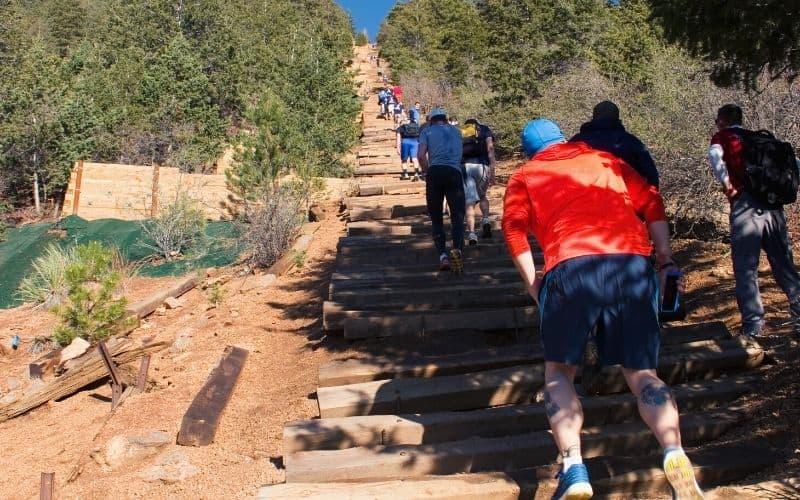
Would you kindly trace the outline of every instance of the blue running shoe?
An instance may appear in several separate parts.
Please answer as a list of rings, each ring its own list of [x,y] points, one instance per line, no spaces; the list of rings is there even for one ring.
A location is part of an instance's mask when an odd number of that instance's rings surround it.
[[[566,472],[562,471],[558,473],[557,478],[559,481],[557,489],[553,496],[553,500],[586,500],[591,498],[593,494],[592,488],[589,482],[588,470],[584,464],[573,464]]]

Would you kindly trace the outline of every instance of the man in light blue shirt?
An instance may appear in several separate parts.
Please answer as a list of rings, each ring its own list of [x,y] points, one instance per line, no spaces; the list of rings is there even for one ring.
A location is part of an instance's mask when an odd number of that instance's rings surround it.
[[[463,270],[462,254],[464,238],[465,195],[461,162],[462,150],[462,139],[460,129],[448,124],[446,112],[443,108],[434,108],[429,115],[429,125],[420,132],[418,157],[421,169],[426,179],[426,202],[432,225],[432,234],[439,257],[439,270],[449,270],[455,274],[461,274]],[[449,206],[452,231],[453,249],[448,253],[446,249],[446,238],[443,221],[443,202],[446,197]]]

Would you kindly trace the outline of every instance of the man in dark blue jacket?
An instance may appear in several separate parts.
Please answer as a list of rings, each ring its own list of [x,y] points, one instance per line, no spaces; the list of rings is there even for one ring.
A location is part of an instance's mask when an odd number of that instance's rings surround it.
[[[583,124],[579,133],[570,139],[571,142],[584,142],[589,144],[592,148],[608,152],[622,159],[631,166],[645,178],[650,185],[659,188],[659,176],[654,162],[649,152],[642,142],[634,135],[626,131],[619,117],[619,108],[612,101],[604,101],[597,104],[593,110],[592,120]]]

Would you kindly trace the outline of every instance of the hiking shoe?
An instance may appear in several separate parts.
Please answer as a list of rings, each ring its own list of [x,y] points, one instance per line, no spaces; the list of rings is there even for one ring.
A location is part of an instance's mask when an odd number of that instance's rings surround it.
[[[470,246],[474,246],[478,244],[478,238],[475,232],[470,232],[467,239],[468,239],[468,243]]]
[[[447,254],[446,253],[442,253],[439,258],[439,270],[442,271],[446,271],[451,269],[451,264]]]
[[[451,266],[450,268],[451,274],[459,275],[463,274],[463,263],[461,251],[457,249],[452,249],[450,252],[450,260]]]
[[[559,480],[557,489],[552,498],[554,500],[585,500],[591,498],[593,494],[592,488],[589,482],[588,470],[584,464],[575,464],[569,467],[566,472],[560,471],[556,477]]]
[[[693,467],[689,459],[686,455],[684,451],[679,449],[668,452],[664,457],[663,468],[667,479],[672,489],[673,500],[702,500],[704,497],[703,493],[695,479]]]
[[[491,224],[488,218],[484,218],[482,222],[482,238],[486,239],[487,238],[491,238],[492,235]]]
[[[740,331],[740,335],[747,338],[756,339],[762,337],[764,332],[764,321],[752,324],[743,324]]]
[[[420,181],[420,176],[417,174],[416,174],[411,178],[412,182],[415,182]]]
[[[409,178],[407,172],[403,171],[400,177],[400,180],[408,180]]]

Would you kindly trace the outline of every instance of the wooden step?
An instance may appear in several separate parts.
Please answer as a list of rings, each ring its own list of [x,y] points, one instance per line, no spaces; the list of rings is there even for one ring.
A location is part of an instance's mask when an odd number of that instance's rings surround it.
[[[355,207],[349,211],[349,220],[353,222],[370,220],[389,219],[411,215],[426,214],[427,208],[423,201],[415,205],[400,205],[388,207],[365,208],[361,207]]]
[[[358,158],[358,168],[371,167],[377,167],[394,170],[401,170],[401,163],[399,155],[394,155],[386,157],[362,157]]]
[[[329,387],[381,380],[415,377],[430,377],[478,371],[509,366],[539,362],[543,361],[543,352],[538,344],[521,344],[490,349],[484,349],[443,356],[410,356],[374,357],[366,359],[351,359],[329,362],[320,366],[318,386]],[[676,348],[685,349],[684,344],[690,344],[688,348],[702,347],[702,342],[710,342],[732,338],[723,322],[708,323],[662,329],[661,340],[662,346],[677,346]]]
[[[438,283],[454,283],[474,284],[478,282],[483,283],[498,283],[519,280],[519,273],[514,269],[506,266],[500,267],[483,267],[477,266],[473,268],[465,268],[463,275],[453,275],[448,272],[444,272],[434,268],[430,271],[409,273],[401,271],[385,271],[375,270],[360,272],[333,273],[331,282],[342,288],[354,288],[380,286],[389,284],[396,287],[401,286],[417,286],[424,287],[428,285],[434,286]]]
[[[319,484],[307,483],[285,484],[264,487],[259,490],[258,498],[265,500],[371,500],[380,499],[395,500],[399,499],[408,500],[518,500],[520,496],[520,486],[504,473],[484,473],[482,474],[462,474],[450,476],[434,476],[417,479],[413,481],[386,481],[366,483],[335,483]]]
[[[395,175],[400,176],[402,172],[400,161],[394,162],[383,162],[383,164],[377,165],[366,165],[355,168],[353,175],[357,177],[373,175]]]
[[[423,235],[430,238],[431,228],[429,221],[410,222],[403,218],[396,221],[391,219],[352,221],[348,224],[348,236],[392,236]],[[500,228],[500,223],[496,221],[492,223],[493,231],[493,238],[502,241],[502,236],[499,232]],[[446,234],[450,235],[450,230],[449,219],[445,219],[445,226]],[[423,216],[427,219],[427,213]]]
[[[372,183],[359,185],[359,196],[364,197],[390,195],[398,195],[421,194],[425,192],[425,184],[420,182],[400,181],[398,182]]]
[[[454,300],[458,298],[467,298],[486,297],[488,290],[486,286],[479,285],[475,286],[460,286],[446,285],[444,286],[427,287],[423,290],[402,288],[382,291],[380,295],[382,301],[377,301],[374,290],[357,290],[342,291],[329,298],[335,302],[347,306],[352,310],[358,310],[371,309],[376,303],[384,301],[391,303],[418,303],[423,302],[422,296],[433,297],[441,297],[445,294]],[[527,293],[522,284],[517,282],[492,286],[491,294],[505,295],[512,294],[523,294]]]
[[[518,307],[499,307],[494,309],[445,311],[397,312],[346,311],[342,313],[342,330],[345,338],[358,339],[391,336],[424,335],[455,330],[490,331],[499,330],[520,330],[538,327],[539,321],[538,309],[534,306],[522,306]],[[332,333],[339,324],[331,321]]]
[[[350,272],[359,273],[374,270],[385,272],[405,273],[408,275],[438,269],[438,260],[434,250],[427,254],[390,255],[380,258],[373,257],[371,261],[361,258],[343,258],[341,262],[336,268],[337,273],[345,274]],[[486,268],[499,269],[505,267],[509,269],[514,269],[512,259],[506,254],[502,253],[493,257],[477,257],[469,251],[465,250],[462,258],[464,269],[475,268]],[[543,264],[543,258],[539,258],[536,264]],[[491,290],[486,290],[487,294],[491,294]]]
[[[402,445],[380,446],[370,448],[360,447],[341,450],[299,452],[284,456],[287,483],[306,482],[378,481],[472,472],[509,471],[551,464],[558,452],[549,431],[536,431],[507,437],[489,438],[472,437],[464,440],[417,446]],[[607,455],[643,455],[658,450],[658,444],[651,432],[643,423],[638,422],[585,428],[582,434],[582,453],[585,458]],[[742,412],[734,410],[721,410],[702,414],[683,415],[681,419],[681,433],[684,446],[715,439],[741,422]]]
[[[518,402],[532,399],[540,384],[539,375],[543,370],[544,362],[532,356],[528,364],[498,369],[438,377],[432,379],[404,378],[366,382],[333,387],[319,387],[318,400],[321,418],[363,415],[461,410],[495,406],[500,403],[488,404],[486,400],[494,401],[491,386],[503,387],[500,397],[514,399]],[[746,370],[758,367],[763,360],[763,351],[760,347],[738,344],[739,338],[729,340],[715,341],[715,345],[700,347],[690,344],[685,344],[666,351],[659,359],[658,374],[665,383],[672,385],[698,379],[709,379],[721,376],[729,371]],[[604,382],[608,393],[626,392],[627,387],[619,367],[613,367]],[[476,391],[472,399],[468,387],[475,387]],[[511,392],[510,388],[516,384],[521,380],[521,385]],[[450,388],[454,389],[452,396],[447,392]],[[532,390],[527,393],[523,391],[526,387]]]
[[[438,377],[434,380],[417,378],[385,380],[333,387],[320,387],[317,392],[321,418],[326,418],[376,414],[392,414],[473,409],[528,401],[543,383],[543,364],[535,365],[521,365],[472,373]]]
[[[469,411],[455,411],[409,415],[377,415],[297,421],[286,423],[283,434],[284,452],[288,454],[299,451],[326,450],[394,445],[420,445],[462,440],[475,436],[487,438],[522,434],[536,430],[547,430],[549,426],[542,402],[533,404],[481,409]],[[733,377],[672,386],[672,392],[682,412],[697,411],[725,404],[758,389],[760,385],[760,378],[757,374]],[[581,398],[586,426],[595,426],[620,423],[638,418],[637,402],[631,393]]]
[[[392,208],[400,206],[411,206],[424,204],[424,198],[420,196],[407,196],[386,195],[382,196],[360,197],[348,197],[343,199],[342,203],[347,209],[362,208]]]

